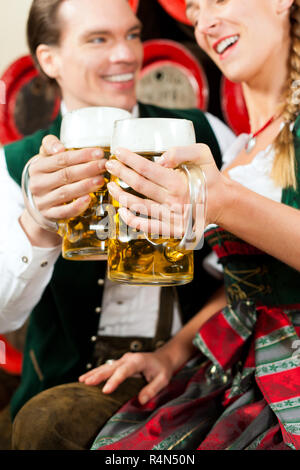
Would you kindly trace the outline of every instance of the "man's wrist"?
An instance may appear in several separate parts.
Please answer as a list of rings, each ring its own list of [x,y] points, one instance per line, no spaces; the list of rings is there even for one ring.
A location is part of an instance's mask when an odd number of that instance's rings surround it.
[[[21,226],[27,237],[32,245],[33,246],[41,247],[46,248],[50,248],[58,246],[61,244],[61,237],[57,234],[53,232],[46,230],[36,223],[27,210],[24,211],[19,220]]]

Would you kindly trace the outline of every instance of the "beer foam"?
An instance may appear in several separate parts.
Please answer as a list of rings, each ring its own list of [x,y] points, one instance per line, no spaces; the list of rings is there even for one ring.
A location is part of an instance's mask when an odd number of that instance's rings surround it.
[[[151,152],[160,153],[165,151],[172,147],[183,146],[190,145],[196,143],[195,132],[193,122],[185,119],[151,118],[141,118],[137,119],[133,119],[116,122],[112,139],[111,154],[119,147],[126,148],[134,152],[140,153],[145,152]]]
[[[60,138],[66,149],[92,147],[111,147],[111,141],[115,120],[130,119],[131,115],[129,112],[122,109],[110,107],[89,107],[79,109],[66,113],[63,118],[61,127]]]

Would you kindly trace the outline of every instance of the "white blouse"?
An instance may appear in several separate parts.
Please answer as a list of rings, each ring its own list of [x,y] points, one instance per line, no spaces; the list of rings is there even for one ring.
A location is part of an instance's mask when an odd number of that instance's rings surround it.
[[[257,154],[249,164],[243,165],[239,165],[229,170],[228,173],[231,179],[241,184],[251,190],[263,196],[280,203],[282,196],[282,187],[276,185],[271,176],[275,153],[272,145],[269,146]],[[226,169],[243,149],[249,139],[249,135],[244,133],[239,135],[228,149],[223,155],[223,163],[222,170]],[[203,260],[203,267],[212,275],[220,279],[223,277],[223,268],[218,262],[218,256],[213,252]],[[217,226],[212,224],[205,228],[207,230]]]
[[[271,177],[271,173],[274,161],[275,153],[272,145],[269,145],[266,149],[259,152],[249,164],[236,166],[228,171],[230,178],[238,182],[249,189],[259,194],[277,202],[281,202],[282,192],[282,188],[274,183]],[[241,134],[227,151],[223,154],[223,165],[222,169],[226,169],[236,157],[241,152],[249,138],[249,134]]]

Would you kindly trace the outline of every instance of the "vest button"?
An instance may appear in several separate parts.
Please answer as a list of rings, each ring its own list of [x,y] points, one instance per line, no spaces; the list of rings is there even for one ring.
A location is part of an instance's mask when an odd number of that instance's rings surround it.
[[[86,369],[88,370],[92,369],[92,365],[93,364],[89,363],[86,365]]]
[[[97,282],[99,286],[103,286],[105,282],[104,279],[99,279]]]
[[[141,351],[143,346],[141,341],[135,340],[137,341],[132,341],[130,345],[130,350],[133,352],[137,352]]]
[[[100,314],[102,309],[100,308],[102,307],[96,307],[95,310],[96,313],[99,314]]]
[[[22,261],[24,264],[28,264],[29,260],[28,257],[24,256],[22,257]]]
[[[96,342],[97,340],[97,336],[92,336],[91,338],[91,342]]]

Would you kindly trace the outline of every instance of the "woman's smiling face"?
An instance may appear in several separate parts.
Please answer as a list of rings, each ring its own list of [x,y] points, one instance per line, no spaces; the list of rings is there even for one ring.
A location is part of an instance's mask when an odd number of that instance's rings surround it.
[[[238,82],[247,81],[256,76],[259,72],[269,61],[275,59],[282,47],[282,42],[289,33],[289,10],[294,0],[186,0],[186,12],[195,29],[195,36],[198,44],[212,59],[227,78]]]

